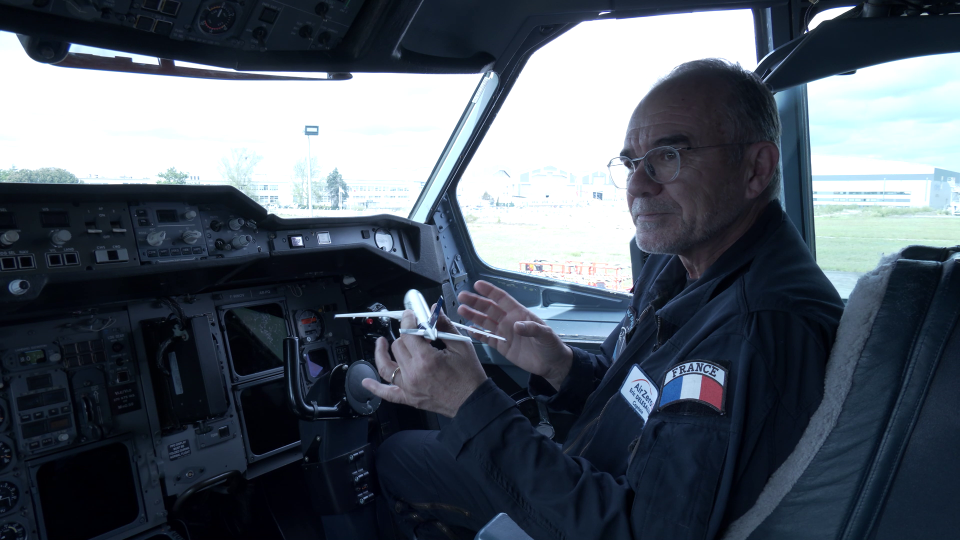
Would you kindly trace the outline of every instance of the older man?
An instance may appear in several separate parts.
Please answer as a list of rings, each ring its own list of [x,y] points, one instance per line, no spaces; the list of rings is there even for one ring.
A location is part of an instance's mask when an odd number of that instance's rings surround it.
[[[453,419],[438,432],[401,432],[384,443],[378,458],[378,471],[399,522],[423,539],[435,530],[450,538],[478,527],[499,512],[506,512],[533,538],[712,538],[753,504],[766,481],[790,453],[822,398],[825,365],[843,305],[778,204],[780,125],[773,96],[753,74],[722,60],[702,60],[679,66],[648,93],[630,119],[622,152],[610,163],[611,174],[628,182],[628,199],[639,248],[651,254],[637,282],[631,308],[597,355],[568,347],[542,321],[501,290],[486,282],[476,282],[477,295],[462,292],[460,314],[508,339],[505,343],[489,340],[507,359],[531,373],[530,390],[551,408],[580,414],[562,448],[536,433],[508,396],[487,380],[471,347],[451,343],[441,352],[420,338],[403,337],[392,345],[393,363],[384,340],[378,343],[377,362],[381,375],[397,384],[363,383],[386,399],[441,413]]]

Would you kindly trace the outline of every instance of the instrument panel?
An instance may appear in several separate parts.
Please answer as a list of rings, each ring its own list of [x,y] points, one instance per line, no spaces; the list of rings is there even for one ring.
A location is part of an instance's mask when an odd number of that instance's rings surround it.
[[[352,24],[364,2],[363,0],[324,0],[307,2],[264,0],[253,2],[226,0],[148,0],[141,2],[132,2],[128,0],[2,0],[0,3],[70,19],[94,22],[106,26],[124,27],[138,32],[176,41],[196,42],[249,51],[274,50],[329,50],[336,47]]]
[[[303,421],[290,410],[283,340],[297,336],[302,391],[313,397],[355,362],[371,357],[377,333],[364,322],[333,318],[334,313],[366,310],[378,302],[402,306],[402,295],[410,286],[438,293],[444,275],[435,228],[387,216],[330,220],[284,220],[269,215],[232,190],[182,188],[118,193],[109,186],[70,186],[46,192],[17,185],[0,185],[0,235],[6,243],[0,251],[0,419],[0,538],[53,540],[130,538],[168,525],[180,500],[231,475],[251,480],[304,458]],[[366,424],[377,419],[340,420],[354,436],[327,436],[329,446],[313,450],[320,456],[317,485],[330,487],[321,499],[331,513],[367,505],[376,497],[366,478],[371,467]]]
[[[394,267],[397,271],[424,274],[440,282],[442,262],[437,266],[439,247],[432,231],[395,216],[316,220],[287,220],[273,216],[232,188],[189,186],[171,190],[150,186],[63,186],[74,194],[52,200],[41,186],[26,184],[4,184],[0,205],[0,313],[11,303],[35,301],[47,285],[139,277],[138,290],[155,289],[157,293],[190,292],[206,285],[218,271],[210,269],[241,263],[253,264],[250,274],[271,275],[289,278],[312,272],[343,274],[347,264],[352,272],[377,274],[380,268]],[[201,269],[201,274],[178,274],[177,283],[163,282],[145,276],[187,270]],[[341,256],[344,249],[366,251],[359,266]],[[53,301],[53,307],[63,307],[62,297]],[[108,286],[103,293],[109,296],[118,291]],[[81,306],[91,299],[76,296]],[[114,298],[126,299],[126,291]]]

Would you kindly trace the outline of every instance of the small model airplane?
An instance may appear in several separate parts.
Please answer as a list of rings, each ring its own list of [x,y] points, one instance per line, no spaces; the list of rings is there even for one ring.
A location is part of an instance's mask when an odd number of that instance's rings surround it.
[[[400,333],[421,336],[431,341],[441,339],[468,342],[472,341],[470,337],[462,335],[438,331],[436,325],[444,305],[443,297],[440,295],[432,314],[422,294],[413,288],[404,295],[404,306],[413,312],[416,317],[418,325],[418,329],[401,329]],[[376,311],[369,312],[338,314],[334,318],[387,317],[398,320],[402,318],[403,311]],[[496,339],[506,341],[504,338],[483,330],[450,321],[455,327]]]

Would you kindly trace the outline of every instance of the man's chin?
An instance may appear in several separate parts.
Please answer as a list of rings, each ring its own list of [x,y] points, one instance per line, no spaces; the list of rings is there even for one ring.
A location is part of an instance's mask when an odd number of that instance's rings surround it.
[[[637,232],[635,239],[636,244],[641,251],[650,254],[677,254],[676,246],[677,242],[673,239],[665,238],[660,235],[647,233],[643,234]]]

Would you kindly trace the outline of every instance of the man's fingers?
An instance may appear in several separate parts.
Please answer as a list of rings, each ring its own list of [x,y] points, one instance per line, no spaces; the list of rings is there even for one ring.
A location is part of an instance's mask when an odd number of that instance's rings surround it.
[[[458,296],[461,305],[465,305],[491,318],[495,321],[499,321],[506,313],[505,309],[490,299],[482,296],[467,292],[461,292]]]
[[[401,318],[401,329],[417,329],[417,320],[415,314],[410,310],[405,310]]]
[[[394,341],[390,347],[397,366],[409,365],[412,355],[407,344],[408,340],[425,341],[420,336],[401,335],[398,339]]]
[[[548,326],[539,324],[531,321],[519,321],[514,323],[513,331],[518,336],[535,338],[541,338],[551,333],[551,330]]]
[[[394,371],[399,365],[390,358],[388,340],[381,336],[377,341],[375,347],[375,360],[378,372],[381,378],[388,381]]]
[[[457,313],[471,322],[475,324],[480,328],[488,331],[495,332],[498,326],[497,322],[469,307],[461,304],[457,309]]]
[[[437,323],[437,329],[443,331],[450,333],[459,333],[459,331],[451,322],[451,321],[445,313],[441,311]]]
[[[486,281],[479,280],[474,283],[474,288],[479,294],[492,300],[504,310],[507,311],[522,307],[514,298],[503,290]]]
[[[387,401],[394,403],[407,404],[407,400],[403,391],[400,387],[383,384],[368,378],[361,381],[362,386],[375,395]]]
[[[487,316],[473,308],[463,303],[461,303],[457,308],[457,313],[461,316],[477,324],[481,324],[487,320]]]

